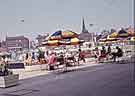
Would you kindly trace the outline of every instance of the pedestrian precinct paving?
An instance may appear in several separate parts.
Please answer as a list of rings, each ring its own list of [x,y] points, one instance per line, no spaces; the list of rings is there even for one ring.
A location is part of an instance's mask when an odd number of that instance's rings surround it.
[[[46,75],[52,72],[53,71],[50,71],[46,70],[47,66],[47,64],[42,64],[44,65],[38,65],[28,66],[24,69],[17,69],[13,70],[13,73],[18,74],[19,74],[19,79],[22,80],[20,79],[25,79],[35,77],[37,76]],[[85,63],[81,61],[80,60],[80,65],[78,66],[68,67],[67,69],[68,71],[78,69],[84,68],[92,66],[97,66],[103,64],[107,64],[105,63],[97,63],[94,58],[86,58],[86,63]]]
[[[81,64],[80,66],[92,65],[90,66],[92,67],[88,67],[80,69],[79,70],[81,71],[72,71],[68,73],[62,74],[57,74],[59,75],[54,74],[43,76],[38,76],[33,78],[22,80],[19,81],[20,85],[16,86],[10,88],[0,89],[0,96],[22,96],[24,93],[25,95],[26,96],[45,96],[43,95],[50,96],[65,96],[65,94],[68,96],[78,96],[78,95],[83,96],[89,96],[92,94],[91,93],[95,96],[101,96],[99,95],[106,96],[133,96],[134,90],[132,86],[132,80],[133,64],[129,65],[131,64],[99,64],[95,65],[96,63],[89,63],[85,64]],[[51,90],[54,89],[56,90]]]
[[[53,71],[44,70],[45,67],[43,66],[44,67],[43,69],[41,65],[38,66],[32,68],[36,68],[34,69],[36,70],[32,69],[31,71],[27,69],[17,69],[13,70],[14,75],[15,74],[19,74],[19,79],[22,80],[20,79],[25,79],[34,77],[48,74]],[[68,67],[67,71],[68,70],[71,70],[85,68],[87,67],[100,65],[101,64],[97,64],[94,60],[93,62],[89,60],[90,61],[85,62],[87,63],[79,62],[82,63],[78,66]]]

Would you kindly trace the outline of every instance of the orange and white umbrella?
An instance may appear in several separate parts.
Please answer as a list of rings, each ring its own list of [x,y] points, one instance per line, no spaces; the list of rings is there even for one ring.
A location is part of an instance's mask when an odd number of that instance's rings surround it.
[[[73,38],[78,36],[77,33],[76,33],[72,31],[62,31],[60,30],[53,33],[53,34],[49,36],[48,40],[59,40],[64,39]]]
[[[61,44],[59,45],[77,45],[81,43],[84,43],[84,40],[81,40],[75,37],[75,38],[66,39],[60,40],[60,42]]]
[[[59,44],[59,40],[49,40],[47,41],[42,43],[42,45],[54,46],[58,46]]]
[[[72,45],[76,45],[82,43],[84,43],[84,40],[80,40],[77,38],[71,38],[70,44]]]
[[[109,38],[117,38],[118,34],[117,32],[113,32],[113,33],[109,35]]]
[[[121,29],[118,33],[118,38],[127,38],[129,35],[127,31],[123,29]]]
[[[63,39],[64,38],[73,38],[78,36],[77,33],[76,33],[72,31],[63,31],[61,34]]]

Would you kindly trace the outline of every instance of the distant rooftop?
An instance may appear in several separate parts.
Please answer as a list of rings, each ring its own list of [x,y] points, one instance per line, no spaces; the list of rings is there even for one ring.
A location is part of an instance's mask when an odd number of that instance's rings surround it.
[[[15,36],[13,37],[6,37],[6,40],[10,40],[17,39],[29,39],[23,36]]]

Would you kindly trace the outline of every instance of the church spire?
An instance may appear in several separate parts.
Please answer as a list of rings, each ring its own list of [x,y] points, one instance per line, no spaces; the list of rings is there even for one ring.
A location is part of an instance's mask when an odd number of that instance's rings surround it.
[[[88,31],[85,26],[84,17],[82,20],[82,34],[84,32],[88,32]]]

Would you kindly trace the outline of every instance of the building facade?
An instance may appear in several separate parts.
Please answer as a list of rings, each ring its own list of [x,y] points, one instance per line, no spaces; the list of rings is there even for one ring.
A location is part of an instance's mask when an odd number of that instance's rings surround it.
[[[14,51],[20,50],[29,49],[29,39],[23,36],[18,36],[14,37],[6,37],[6,46],[8,50],[16,50]]]
[[[1,41],[0,44],[0,52],[2,52],[7,51],[6,42],[5,41]]]

